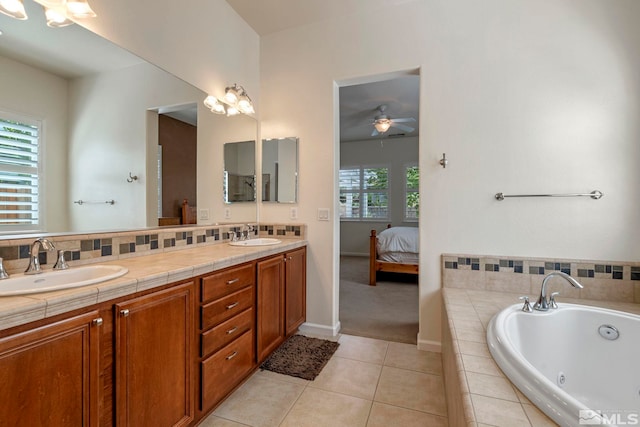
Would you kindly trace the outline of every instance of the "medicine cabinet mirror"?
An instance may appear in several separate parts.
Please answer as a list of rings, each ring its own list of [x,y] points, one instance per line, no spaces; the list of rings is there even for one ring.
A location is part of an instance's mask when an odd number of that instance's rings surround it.
[[[255,181],[255,141],[224,143],[224,166],[223,189],[224,199],[225,203],[250,202],[255,202],[256,198]]]
[[[298,180],[298,137],[288,137],[286,138],[263,139],[262,144],[262,202],[293,203],[297,202]]]

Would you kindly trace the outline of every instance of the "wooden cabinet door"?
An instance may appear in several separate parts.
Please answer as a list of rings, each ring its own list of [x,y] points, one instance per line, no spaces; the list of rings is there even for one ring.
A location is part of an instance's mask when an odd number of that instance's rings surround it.
[[[116,356],[116,418],[118,426],[180,426],[189,424],[194,419],[194,392],[195,388],[193,376],[195,359],[194,344],[195,323],[194,314],[194,284],[191,282],[130,300],[115,306]]]
[[[287,336],[293,334],[306,319],[306,248],[302,248],[285,254],[285,316],[285,331]]]
[[[0,425],[15,426],[99,426],[99,402],[100,394],[99,365],[100,361],[99,342],[102,319],[99,318],[97,310],[92,312],[53,323],[21,333],[0,339]]]
[[[257,262],[257,326],[256,330],[257,336],[257,351],[258,363],[262,362],[265,358],[283,342],[285,334],[284,329],[284,264],[282,255],[280,255],[261,261]]]

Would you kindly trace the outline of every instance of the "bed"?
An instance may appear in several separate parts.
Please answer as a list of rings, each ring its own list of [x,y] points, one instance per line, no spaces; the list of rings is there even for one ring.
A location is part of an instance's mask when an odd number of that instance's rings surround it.
[[[386,229],[378,234],[376,230],[371,230],[370,239],[370,254],[369,285],[376,286],[377,272],[385,272],[411,274],[419,275],[419,232],[417,227],[393,227],[389,224]]]

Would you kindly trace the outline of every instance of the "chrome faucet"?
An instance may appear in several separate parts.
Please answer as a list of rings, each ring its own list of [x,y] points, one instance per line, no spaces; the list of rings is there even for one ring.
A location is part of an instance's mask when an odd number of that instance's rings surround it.
[[[31,248],[29,264],[24,274],[30,275],[31,274],[38,274],[42,272],[39,260],[39,248],[41,247],[46,250],[50,251],[55,249],[54,243],[45,238],[39,238],[34,241]]]
[[[247,224],[246,238],[247,240],[251,239],[251,236],[254,232],[254,226],[249,224]]]
[[[551,305],[549,300],[547,297],[547,284],[550,279],[555,276],[564,278],[566,280],[574,287],[580,289],[584,287],[572,277],[565,273],[558,271],[554,271],[545,277],[542,283],[540,295],[537,301],[534,306],[534,309],[540,311],[546,311],[550,308],[557,308],[554,297],[558,294],[554,292],[551,296]]]

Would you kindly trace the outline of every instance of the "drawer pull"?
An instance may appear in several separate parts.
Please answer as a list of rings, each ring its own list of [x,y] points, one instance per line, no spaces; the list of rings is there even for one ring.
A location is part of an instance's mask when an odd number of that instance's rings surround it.
[[[226,334],[232,334],[238,330],[238,328],[239,327],[235,326],[230,329],[226,331]]]
[[[234,278],[236,279],[229,280],[225,283],[227,283],[227,285],[229,285],[239,282],[240,279],[238,278]]]
[[[234,308],[239,305],[239,302],[235,302],[231,304],[226,306],[226,309],[229,310]]]
[[[226,360],[230,360],[237,356],[237,351],[234,351],[232,354],[226,357]]]

